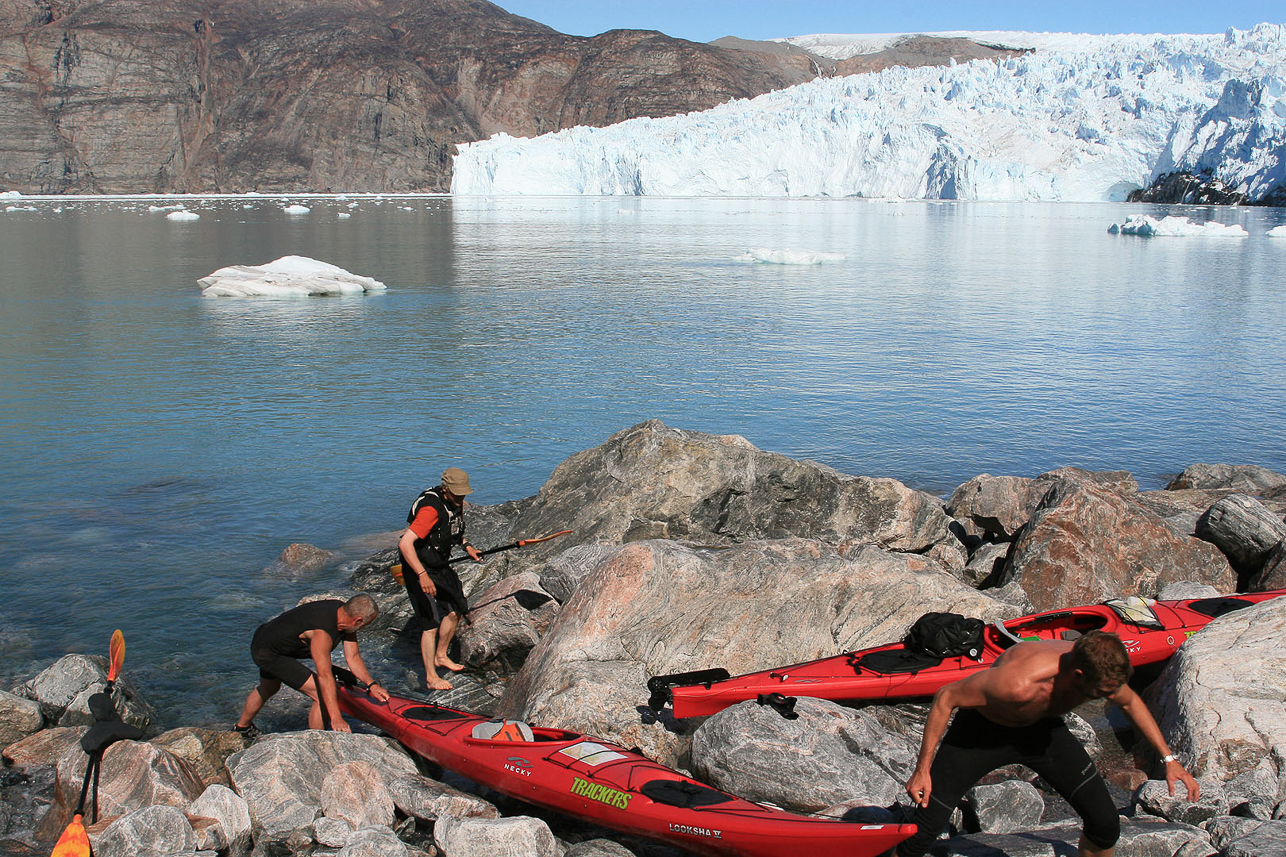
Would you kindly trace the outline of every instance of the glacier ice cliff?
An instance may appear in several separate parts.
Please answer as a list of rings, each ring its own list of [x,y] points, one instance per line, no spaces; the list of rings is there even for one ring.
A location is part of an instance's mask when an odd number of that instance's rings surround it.
[[[633,120],[602,128],[576,127],[530,139],[503,135],[461,146],[454,165],[453,194],[554,194],[700,196],[843,196],[985,200],[1116,201],[1170,173],[1190,173],[1214,179],[1254,201],[1286,194],[1286,25],[1262,24],[1218,35],[1086,36],[1014,33],[990,34],[994,40],[1036,49],[1022,57],[822,79],[683,116]],[[841,56],[844,37],[830,37],[832,55]]]

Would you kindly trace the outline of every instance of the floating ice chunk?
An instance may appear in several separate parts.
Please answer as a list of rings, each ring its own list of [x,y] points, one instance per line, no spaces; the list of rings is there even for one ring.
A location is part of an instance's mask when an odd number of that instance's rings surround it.
[[[0,199],[20,199],[23,195],[17,191],[5,191],[0,193]]]
[[[282,210],[286,213],[292,215],[300,215],[307,214],[312,210],[307,206],[297,204],[293,204],[284,207]]]
[[[351,213],[345,212],[341,212],[337,214],[337,218],[342,219],[348,219],[352,217]]]
[[[200,214],[185,209],[181,210],[172,211],[166,215],[166,219],[174,221],[194,221],[200,218]]]
[[[1286,224],[1281,225],[1270,229],[1267,233],[1267,237],[1280,238],[1286,238]]]
[[[377,280],[353,274],[339,267],[306,257],[286,256],[262,266],[235,265],[220,269],[197,281],[206,297],[257,297],[290,298],[331,295],[351,295],[382,291],[387,287]]]
[[[789,265],[815,265],[827,263],[833,263],[845,261],[845,256],[841,254],[793,250],[750,249],[746,253],[734,258],[734,261],[743,262]]]
[[[1107,230],[1113,234],[1165,237],[1180,237],[1195,236],[1241,238],[1249,236],[1246,229],[1239,225],[1227,225],[1211,222],[1196,224],[1185,217],[1167,216],[1160,220],[1146,215],[1129,215],[1123,223],[1113,223]]]
[[[10,205],[5,208],[5,212],[34,212],[39,210],[36,207],[32,206],[26,206]]]
[[[182,204],[172,204],[174,205],[163,206],[149,205],[147,209],[150,212],[159,212],[182,211],[187,207]]]

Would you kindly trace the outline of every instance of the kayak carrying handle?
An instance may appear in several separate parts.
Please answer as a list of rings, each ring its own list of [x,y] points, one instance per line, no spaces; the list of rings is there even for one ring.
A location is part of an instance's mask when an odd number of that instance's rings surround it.
[[[760,705],[772,707],[776,711],[784,718],[790,720],[798,719],[799,715],[794,709],[798,697],[786,696],[778,691],[771,693],[758,695],[756,702]]]
[[[660,712],[666,704],[673,702],[672,687],[703,685],[706,689],[710,689],[712,683],[730,678],[730,673],[724,668],[713,668],[652,677],[646,683],[650,693],[648,707],[655,712]]]

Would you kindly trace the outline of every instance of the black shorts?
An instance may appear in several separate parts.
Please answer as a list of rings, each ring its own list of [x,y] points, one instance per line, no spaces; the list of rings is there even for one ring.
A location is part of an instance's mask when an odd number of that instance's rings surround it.
[[[459,611],[454,601],[444,593],[440,585],[436,596],[430,596],[423,591],[417,574],[410,569],[404,562],[403,569],[405,587],[411,604],[423,630],[434,630],[438,628],[443,618],[450,613]]]
[[[986,718],[974,709],[960,709],[938,748],[931,767],[931,791],[929,807],[916,809],[914,820],[920,830],[897,847],[898,857],[919,857],[928,851],[964,794],[984,775],[1006,765],[1020,763],[1034,770],[1062,796],[1082,818],[1085,837],[1100,850],[1114,845],[1119,835],[1119,818],[1117,809],[1097,768],[1061,717],[1044,719],[1027,727],[1004,727]]]
[[[257,631],[251,641],[251,651],[252,659],[259,668],[261,679],[278,680],[301,692],[304,684],[315,675],[299,659],[276,652],[263,645],[260,635]]]

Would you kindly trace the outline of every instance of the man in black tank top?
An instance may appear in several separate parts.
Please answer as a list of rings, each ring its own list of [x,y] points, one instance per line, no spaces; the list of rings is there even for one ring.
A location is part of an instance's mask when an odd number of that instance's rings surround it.
[[[260,733],[252,721],[265,702],[279,690],[283,682],[309,696],[314,701],[309,713],[309,727],[313,729],[331,728],[336,731],[351,732],[341,715],[330,653],[342,640],[346,665],[360,680],[372,686],[371,693],[379,702],[389,699],[386,690],[371,678],[359,653],[355,631],[369,625],[378,616],[378,608],[371,596],[360,594],[346,602],[330,599],[304,603],[259,626],[251,640],[251,656],[260,669],[260,684],[250,692],[234,731],[252,739]],[[306,658],[313,659],[315,673],[299,661]]]

